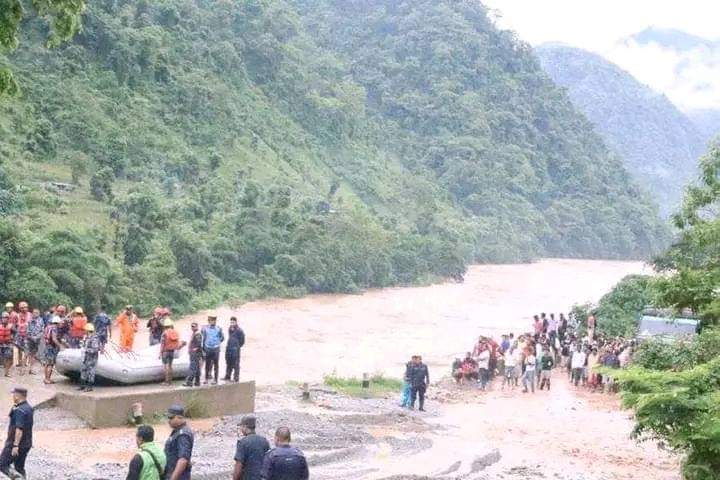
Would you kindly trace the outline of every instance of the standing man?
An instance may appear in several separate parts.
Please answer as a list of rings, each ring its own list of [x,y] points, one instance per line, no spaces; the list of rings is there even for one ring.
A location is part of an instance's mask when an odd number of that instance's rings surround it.
[[[205,361],[205,379],[204,383],[207,384],[210,378],[210,375],[214,368],[212,385],[216,385],[218,381],[219,371],[219,356],[221,345],[224,340],[224,335],[221,328],[216,325],[217,320],[217,316],[208,316],[208,325],[204,326],[202,330],[202,344]]]
[[[586,361],[586,354],[583,352],[581,343],[578,342],[570,360],[572,375],[572,381],[576,388],[579,384],[582,377]]]
[[[14,405],[11,410],[9,416],[9,420],[8,433],[4,447],[0,455],[0,472],[11,478],[16,478],[19,473],[24,479],[26,475],[25,466],[25,462],[32,445],[33,415],[33,409],[27,401],[27,389],[20,387],[15,387],[12,391]]]
[[[172,428],[171,434],[165,444],[164,452],[167,460],[164,480],[190,480],[192,467],[191,463],[194,440],[194,434],[186,421],[184,414],[184,408],[179,405],[172,405],[167,412],[169,426]]]
[[[51,322],[45,329],[44,337],[45,343],[44,362],[44,374],[45,372],[44,384],[53,384],[54,382],[51,378],[56,359],[59,352],[63,346],[59,333],[59,327],[62,322],[61,318],[57,315],[53,315]]]
[[[242,437],[237,443],[233,480],[261,480],[261,472],[265,455],[270,449],[270,445],[266,438],[255,433],[256,427],[256,418],[252,416],[246,416],[241,419],[240,426]]]
[[[551,374],[552,369],[555,365],[554,356],[550,352],[548,346],[544,346],[543,356],[540,361],[541,370],[540,373],[540,377],[541,379],[539,388],[542,390],[546,384],[549,391],[550,390]]]
[[[166,458],[165,454],[160,447],[154,440],[154,430],[152,426],[146,425],[142,425],[138,427],[136,434],[136,441],[139,451],[131,460],[128,473],[126,480],[163,480],[166,463]]]
[[[5,377],[10,377],[10,373],[13,362],[13,355],[14,357],[13,346],[14,330],[13,326],[10,322],[10,314],[6,311],[4,311],[0,319],[0,359],[3,365],[5,373]]]
[[[82,307],[78,306],[74,308],[70,318],[69,344],[70,348],[80,348],[81,343],[86,336],[87,331],[85,328],[88,323],[87,318],[85,315]]]
[[[94,324],[88,323],[84,327],[86,335],[83,344],[83,362],[81,370],[81,383],[77,390],[88,392],[93,390],[95,382],[95,375],[100,352],[102,345],[98,336],[95,332]]]
[[[6,311],[9,317],[9,320],[8,320],[10,324],[14,324],[17,320],[17,312],[15,312],[14,308],[14,304],[11,302],[7,302],[5,305],[5,313]]]
[[[414,409],[416,398],[419,402],[419,410],[424,411],[425,392],[429,383],[429,371],[426,365],[422,363],[422,359],[421,356],[417,355],[410,370],[411,388],[411,404],[410,408]]]
[[[44,331],[44,321],[40,314],[40,310],[34,307],[32,314],[32,318],[28,326],[26,346],[26,355],[28,362],[29,371],[27,372],[31,375],[34,375],[33,367],[36,361],[38,361],[38,354]]]
[[[159,344],[163,333],[163,317],[162,319],[163,308],[158,306],[153,310],[153,314],[148,321],[146,325],[149,331],[149,345],[154,345]]]
[[[224,378],[225,381],[232,381],[237,383],[239,381],[240,349],[244,346],[245,340],[245,336],[243,331],[237,324],[237,318],[233,316],[230,319],[230,325],[228,331],[228,341],[225,354],[226,366],[226,374]]]
[[[138,331],[138,319],[135,313],[132,305],[127,305],[122,313],[120,313],[116,319],[116,324],[120,330],[120,349],[125,352],[131,351],[133,347],[135,333]]]
[[[105,346],[112,337],[111,321],[105,310],[104,306],[101,305],[93,319],[93,323],[95,327],[95,332],[98,336],[103,348],[102,351],[104,351]]]
[[[27,337],[29,325],[32,319],[32,315],[29,309],[28,303],[25,300],[18,303],[19,312],[16,317],[15,330],[15,345],[17,349],[17,356],[18,360],[16,366],[21,368],[20,374],[24,374],[24,368],[27,363],[27,359],[24,355],[27,349]]]
[[[191,327],[192,332],[188,344],[189,348],[190,366],[190,372],[184,385],[188,387],[196,386],[200,386],[202,353],[202,335],[199,331],[197,322],[192,322]]]
[[[290,430],[286,427],[280,427],[276,430],[275,437],[275,443],[276,447],[266,453],[264,459],[260,477],[263,480],[309,480],[309,471],[306,459],[300,450],[290,445],[291,437]]]
[[[175,329],[174,331],[174,322],[169,318],[165,318],[163,321],[163,326],[164,330],[160,339],[160,358],[164,366],[165,382],[162,384],[168,386],[172,384],[173,374],[172,366],[175,354],[175,352],[185,345],[179,340],[179,335]]]

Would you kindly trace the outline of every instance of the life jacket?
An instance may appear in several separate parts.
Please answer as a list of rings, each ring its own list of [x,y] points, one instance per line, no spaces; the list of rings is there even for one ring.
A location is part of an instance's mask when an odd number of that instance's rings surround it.
[[[16,325],[16,331],[18,336],[23,338],[27,337],[28,326],[28,322],[24,319],[21,316],[20,319]]]
[[[74,315],[71,320],[70,336],[74,338],[80,338],[84,337],[85,333],[84,329],[87,322],[87,318],[83,315]]]
[[[12,326],[8,323],[7,325],[0,324],[0,344],[8,344],[12,342],[12,338],[13,334]]]
[[[180,341],[178,333],[172,328],[168,328],[170,329],[165,330],[163,334],[165,338],[163,346],[163,351],[172,351],[177,350],[180,346]]]

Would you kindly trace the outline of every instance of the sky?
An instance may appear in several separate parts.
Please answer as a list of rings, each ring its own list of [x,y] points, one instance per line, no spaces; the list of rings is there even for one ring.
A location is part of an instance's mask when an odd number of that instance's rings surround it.
[[[496,12],[498,26],[516,31],[520,38],[534,45],[546,42],[559,42],[599,53],[631,73],[642,82],[665,94],[682,109],[720,108],[720,41],[715,48],[700,47],[685,51],[679,51],[654,44],[639,44],[626,38],[649,27],[677,29],[706,39],[720,40],[720,4],[718,0],[483,0],[484,4]]]

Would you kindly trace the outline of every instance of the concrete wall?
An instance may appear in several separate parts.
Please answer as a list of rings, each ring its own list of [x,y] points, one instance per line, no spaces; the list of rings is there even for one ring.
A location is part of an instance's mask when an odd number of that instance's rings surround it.
[[[158,388],[126,387],[127,392],[115,390],[112,394],[103,394],[101,390],[90,393],[71,393],[59,392],[56,397],[57,406],[71,411],[83,419],[93,428],[115,427],[127,425],[131,417],[132,405],[137,402],[141,402],[143,406],[143,415],[146,421],[156,415],[163,415],[170,405],[180,404],[191,410],[192,417],[211,417],[225,415],[233,415],[253,412],[255,405],[255,382],[241,382],[214,386],[207,386],[192,388]]]

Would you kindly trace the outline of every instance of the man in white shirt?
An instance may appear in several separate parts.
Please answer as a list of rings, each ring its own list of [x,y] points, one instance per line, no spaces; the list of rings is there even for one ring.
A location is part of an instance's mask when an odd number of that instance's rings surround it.
[[[532,353],[525,357],[525,372],[523,376],[523,385],[524,387],[523,392],[526,393],[528,392],[528,385],[530,386],[532,393],[535,393],[535,379],[536,357]]]
[[[582,351],[582,347],[580,343],[578,343],[575,350],[572,355],[571,359],[572,379],[575,386],[578,386],[585,366],[586,354]]]

